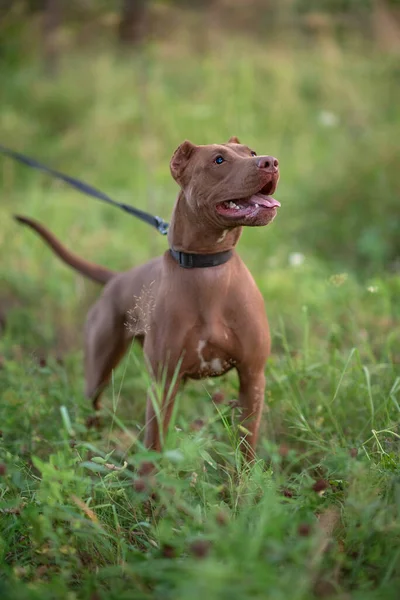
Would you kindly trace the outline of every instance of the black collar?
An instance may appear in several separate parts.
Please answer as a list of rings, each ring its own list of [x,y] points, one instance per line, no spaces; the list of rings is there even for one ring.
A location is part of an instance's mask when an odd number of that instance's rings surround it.
[[[186,268],[203,268],[219,266],[227,262],[231,258],[233,254],[232,250],[229,250],[213,254],[195,254],[169,249],[170,254],[181,267]]]

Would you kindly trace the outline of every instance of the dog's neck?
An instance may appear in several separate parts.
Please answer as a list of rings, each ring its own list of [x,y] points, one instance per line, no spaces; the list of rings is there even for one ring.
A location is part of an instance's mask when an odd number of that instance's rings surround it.
[[[188,253],[203,254],[210,254],[222,252],[233,249],[238,241],[242,231],[242,227],[224,228],[205,219],[201,213],[193,211],[188,205],[183,192],[181,190],[175,205],[169,227],[168,236],[169,245],[173,249]]]

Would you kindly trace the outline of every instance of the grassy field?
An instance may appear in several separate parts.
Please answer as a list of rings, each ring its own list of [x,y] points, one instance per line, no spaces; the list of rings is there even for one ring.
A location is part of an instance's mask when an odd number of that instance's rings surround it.
[[[5,599],[106,599],[241,600],[247,598],[279,600],[397,598],[400,584],[400,309],[398,192],[400,184],[399,159],[398,60],[369,48],[340,50],[333,42],[314,49],[275,49],[239,40],[219,41],[212,51],[197,56],[183,44],[151,46],[144,55],[129,59],[108,51],[66,56],[59,78],[47,79],[33,58],[20,65],[2,64],[0,72],[0,141],[98,186],[112,196],[169,218],[177,189],[169,174],[169,157],[185,137],[197,143],[224,141],[234,134],[257,150],[280,158],[282,180],[275,196],[283,203],[276,221],[266,229],[245,231],[238,247],[265,297],[273,338],[273,352],[266,369],[268,383],[258,461],[250,468],[243,467],[237,447],[237,383],[234,376],[189,384],[180,394],[178,414],[162,455],[152,456],[158,465],[158,476],[138,474],[137,467],[149,458],[141,443],[147,380],[140,351],[132,350],[118,369],[106,394],[100,430],[91,426],[93,412],[84,397],[81,336],[84,314],[99,290],[62,265],[31,232],[16,225],[12,213],[28,214],[49,226],[69,247],[92,260],[120,270],[142,262],[166,249],[166,240],[133,218],[78,194],[45,177],[0,157],[0,309],[5,324],[0,341],[0,598]]]

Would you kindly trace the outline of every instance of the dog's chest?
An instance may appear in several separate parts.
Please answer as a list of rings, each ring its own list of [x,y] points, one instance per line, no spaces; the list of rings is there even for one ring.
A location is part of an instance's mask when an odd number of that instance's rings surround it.
[[[205,338],[198,338],[190,349],[188,355],[186,374],[193,379],[199,379],[207,377],[216,377],[225,373],[234,367],[236,363],[235,358],[224,348],[223,344],[219,344],[214,341],[210,341]]]

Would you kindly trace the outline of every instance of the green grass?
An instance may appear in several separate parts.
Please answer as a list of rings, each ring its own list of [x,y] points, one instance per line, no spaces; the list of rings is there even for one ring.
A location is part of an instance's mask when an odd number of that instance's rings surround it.
[[[258,151],[279,156],[282,176],[277,195],[283,206],[272,227],[245,231],[238,247],[265,297],[273,339],[273,352],[266,369],[268,384],[258,462],[250,468],[243,467],[237,445],[238,412],[230,402],[238,396],[235,376],[189,384],[180,394],[178,414],[162,455],[149,455],[141,444],[147,381],[141,354],[134,348],[117,371],[106,394],[101,429],[90,427],[91,408],[84,398],[81,333],[85,312],[99,290],[59,263],[37,238],[10,219],[13,212],[30,215],[49,226],[66,244],[90,259],[120,270],[142,262],[166,249],[165,239],[131,217],[78,195],[64,186],[4,159],[0,163],[0,243],[2,248],[0,306],[7,323],[0,341],[0,598],[56,598],[221,599],[397,598],[400,581],[400,368],[399,282],[395,260],[399,254],[398,165],[399,114],[395,103],[399,64],[390,56],[323,46],[317,50],[266,48],[236,39],[231,45],[220,39],[213,52],[195,56],[183,45],[149,47],[146,56],[131,58],[102,52],[67,56],[59,79],[47,80],[35,61],[1,69],[0,141],[94,184],[115,197],[169,218],[177,188],[169,175],[168,162],[175,147],[186,137],[199,144],[225,140],[235,134]],[[139,475],[136,468],[151,457],[158,465],[157,476]],[[215,404],[216,392],[224,390],[224,402]],[[303,257],[296,266],[295,252]]]

